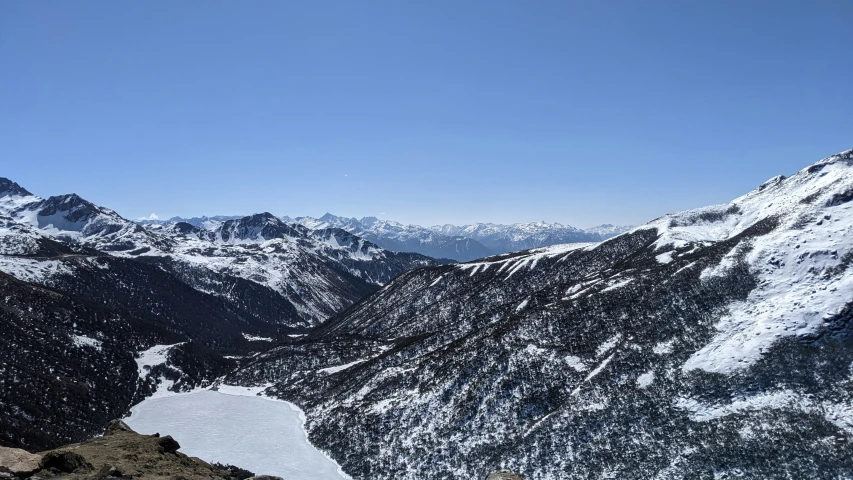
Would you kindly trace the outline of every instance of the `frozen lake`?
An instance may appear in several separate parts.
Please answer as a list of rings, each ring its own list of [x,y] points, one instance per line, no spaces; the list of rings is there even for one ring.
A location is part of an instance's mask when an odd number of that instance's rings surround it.
[[[160,433],[174,437],[181,445],[181,452],[207,461],[234,465],[256,473],[308,480],[340,480],[349,478],[339,473],[338,465],[308,443],[300,411],[290,403],[253,396],[229,394],[205,390],[191,393],[146,399],[132,409],[132,415],[124,420],[132,428],[142,434]],[[227,387],[232,391],[239,391],[234,387]]]

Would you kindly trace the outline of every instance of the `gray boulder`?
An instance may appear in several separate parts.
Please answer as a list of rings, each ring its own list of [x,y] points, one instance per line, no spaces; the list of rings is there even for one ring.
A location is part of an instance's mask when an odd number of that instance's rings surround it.
[[[521,476],[508,472],[504,471],[500,471],[498,472],[494,472],[489,474],[486,478],[486,480],[524,480]]]
[[[32,454],[22,449],[0,447],[0,472],[5,473],[10,473],[20,477],[31,475],[40,469],[39,463],[42,458],[42,455]]]

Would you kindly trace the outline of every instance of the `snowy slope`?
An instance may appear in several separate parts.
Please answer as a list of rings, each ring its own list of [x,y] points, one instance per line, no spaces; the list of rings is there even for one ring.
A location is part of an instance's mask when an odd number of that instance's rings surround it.
[[[731,203],[668,215],[606,241],[503,255],[465,264],[432,267],[408,272],[305,337],[262,354],[230,376],[229,382],[275,385],[268,390],[304,408],[311,440],[332,455],[355,478],[481,478],[500,467],[521,473],[525,479],[620,478],[846,478],[853,469],[850,447],[853,436],[853,150],[820,161],[788,178],[776,177]]]

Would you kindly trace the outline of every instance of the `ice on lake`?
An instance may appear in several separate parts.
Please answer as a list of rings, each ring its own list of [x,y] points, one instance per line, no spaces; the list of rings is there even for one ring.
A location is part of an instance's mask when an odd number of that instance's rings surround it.
[[[191,393],[146,399],[131,409],[132,414],[124,421],[138,433],[170,435],[181,444],[181,452],[207,461],[234,465],[256,473],[308,480],[339,480],[349,478],[339,473],[339,466],[308,442],[300,411],[291,403],[254,396],[230,395],[215,391],[206,390]]]

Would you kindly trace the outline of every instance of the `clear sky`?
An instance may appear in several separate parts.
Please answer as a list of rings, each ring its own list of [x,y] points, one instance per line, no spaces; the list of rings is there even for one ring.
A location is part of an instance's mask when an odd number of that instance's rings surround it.
[[[823,157],[853,146],[853,1],[605,1],[401,0],[169,1],[122,2],[118,1],[0,1],[0,172],[41,196],[72,192],[133,218],[154,212],[160,215],[245,214],[261,211],[292,215],[374,215],[411,223],[556,221],[582,227],[603,223],[638,224],[668,212],[728,201],[777,174],[790,174]]]

